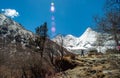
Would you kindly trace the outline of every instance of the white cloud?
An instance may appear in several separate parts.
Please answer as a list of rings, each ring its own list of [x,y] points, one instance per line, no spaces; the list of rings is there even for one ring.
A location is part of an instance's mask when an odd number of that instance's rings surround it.
[[[2,12],[3,10],[3,14],[9,17],[13,18],[19,16],[19,13],[14,9],[1,9]]]

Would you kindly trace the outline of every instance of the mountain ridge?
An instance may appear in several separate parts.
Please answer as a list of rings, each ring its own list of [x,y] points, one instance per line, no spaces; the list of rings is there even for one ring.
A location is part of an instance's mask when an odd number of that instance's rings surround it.
[[[0,37],[3,41],[3,37],[4,38],[8,39],[5,41],[7,41],[11,44],[12,43],[17,43],[17,41],[20,42],[21,45],[29,45],[29,40],[32,39],[32,41],[35,41],[36,38],[35,38],[37,35],[28,30],[27,30],[20,24],[11,19],[6,16],[2,14],[0,14]],[[46,38],[46,42],[51,44],[55,44],[56,46],[57,48],[58,46],[58,45],[52,41],[50,39]],[[67,52],[66,49],[65,51]],[[48,45],[47,43],[46,45]]]

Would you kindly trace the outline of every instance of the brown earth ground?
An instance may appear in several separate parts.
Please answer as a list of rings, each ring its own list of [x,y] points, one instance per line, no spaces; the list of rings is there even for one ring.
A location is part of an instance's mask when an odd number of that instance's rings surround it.
[[[99,55],[87,55],[83,57],[79,56],[81,55],[76,56],[76,59],[71,61],[76,62],[77,62],[78,65],[74,68],[73,69],[69,69],[63,72],[59,73],[56,74],[55,77],[52,78],[120,78],[120,54],[101,54]]]

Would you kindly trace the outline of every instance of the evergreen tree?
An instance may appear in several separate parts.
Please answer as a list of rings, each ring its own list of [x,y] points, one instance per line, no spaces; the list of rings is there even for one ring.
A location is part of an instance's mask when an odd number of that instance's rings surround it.
[[[47,27],[47,23],[46,22],[42,25],[37,27],[36,30],[36,34],[37,36],[35,42],[36,42],[36,46],[40,49],[38,49],[41,55],[41,59],[43,56],[43,55],[45,44],[46,39],[47,35],[47,31],[48,31]]]

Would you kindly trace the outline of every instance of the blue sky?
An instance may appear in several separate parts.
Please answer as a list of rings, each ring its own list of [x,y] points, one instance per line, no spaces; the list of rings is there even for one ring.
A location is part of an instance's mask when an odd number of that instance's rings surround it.
[[[93,16],[96,15],[102,15],[103,13],[103,8],[105,1],[106,0],[1,0],[0,3],[0,9],[15,9],[19,14],[19,16],[17,17],[11,18],[18,22],[22,24],[25,28],[31,31],[35,32],[35,28],[38,26],[39,26],[45,22],[49,23],[48,24],[49,31],[49,35],[51,35],[51,30],[50,32],[51,24],[51,19],[52,13],[50,11],[50,6],[51,2],[54,2],[55,8],[54,17],[55,15],[55,20],[56,26],[55,24],[56,30],[55,34],[60,34],[58,33],[65,34],[71,34],[78,37],[85,31],[87,27],[94,27],[94,23]]]

